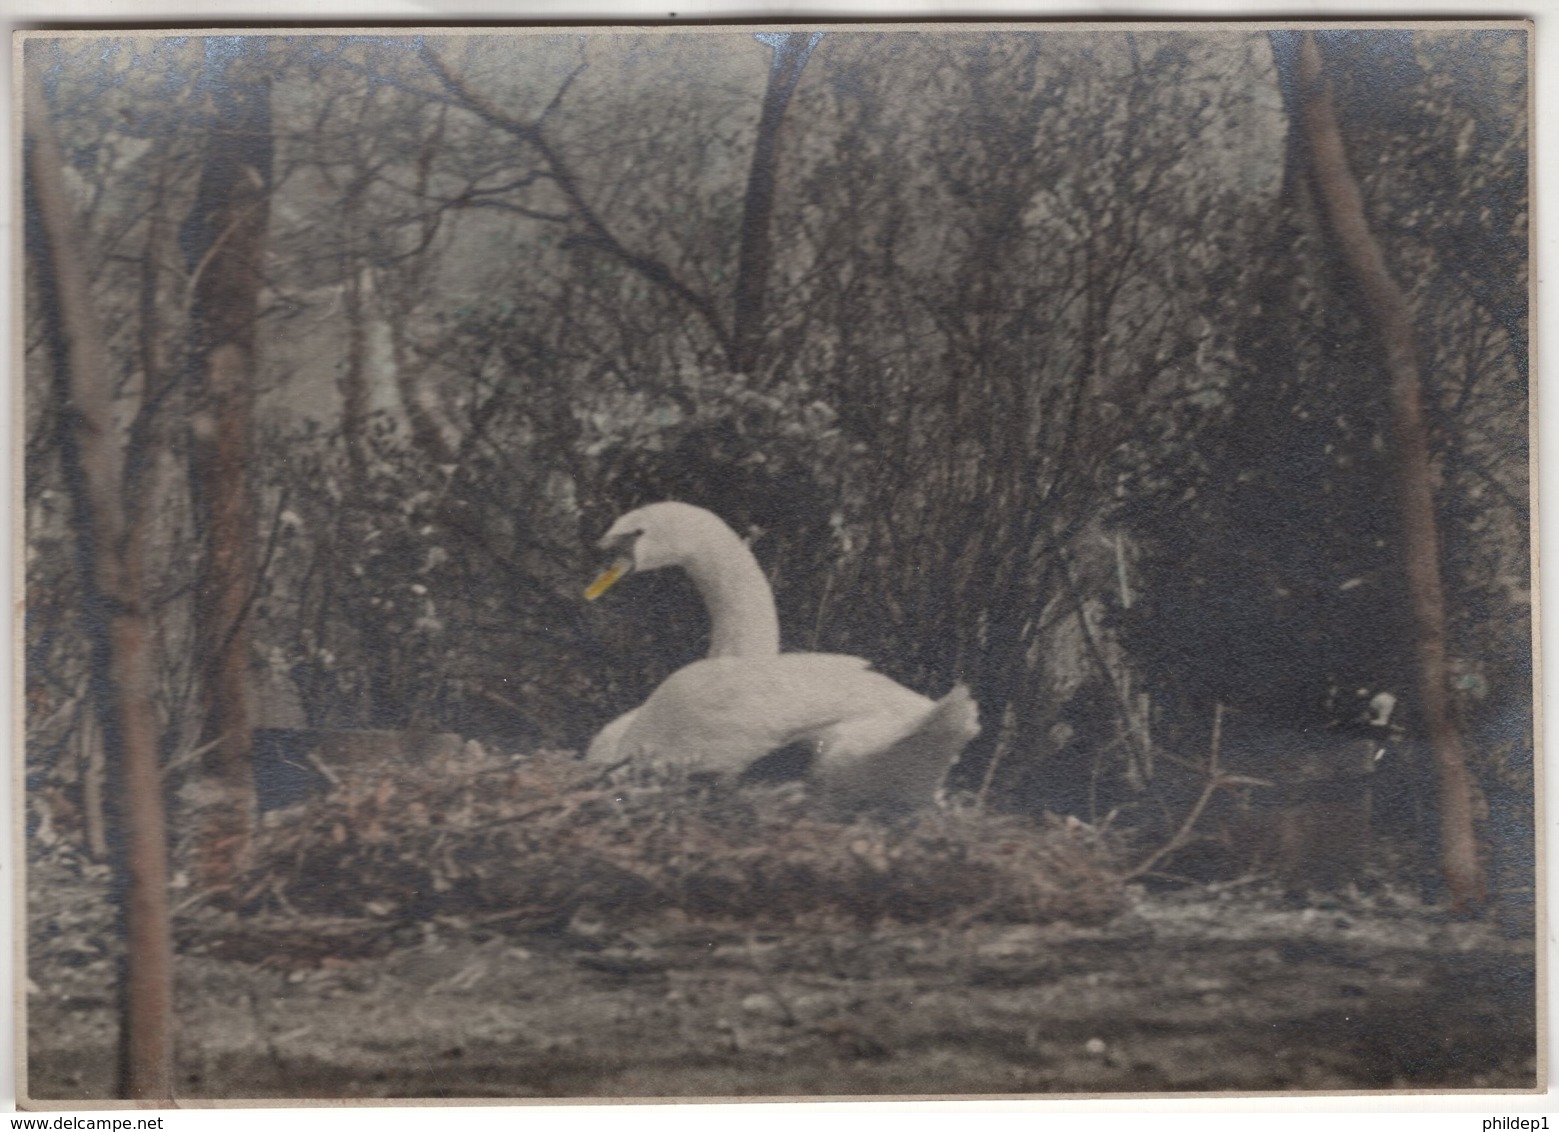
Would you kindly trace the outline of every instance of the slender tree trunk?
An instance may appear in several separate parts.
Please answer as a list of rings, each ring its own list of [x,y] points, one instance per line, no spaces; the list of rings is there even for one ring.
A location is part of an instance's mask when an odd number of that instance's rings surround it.
[[[370,401],[366,360],[367,348],[366,316],[364,306],[363,271],[344,256],[343,309],[346,325],[347,351],[338,385],[342,399],[342,435],[354,490],[361,491],[366,488],[369,468],[368,439]]]
[[[1451,711],[1447,669],[1446,614],[1431,477],[1431,455],[1424,418],[1416,331],[1407,297],[1391,275],[1382,250],[1370,229],[1360,188],[1349,166],[1321,54],[1313,34],[1306,32],[1300,41],[1297,64],[1300,117],[1314,181],[1341,254],[1359,285],[1380,338],[1390,383],[1396,468],[1402,515],[1406,572],[1417,642],[1419,697],[1438,777],[1442,866],[1454,908],[1471,911],[1485,901],[1486,891],[1475,831],[1472,782],[1459,729]]]
[[[732,318],[733,366],[738,372],[750,374],[757,362],[763,334],[764,296],[772,260],[771,224],[774,200],[780,130],[790,100],[806,64],[822,33],[762,34],[758,37],[775,50],[758,125],[746,192]]]
[[[390,290],[390,347],[395,379],[407,416],[412,439],[428,458],[439,464],[454,463],[460,444],[460,432],[451,421],[436,387],[428,379],[427,368],[408,345],[407,327],[411,320],[411,312],[426,282],[426,259],[401,270],[399,284]],[[443,148],[447,109],[440,110],[433,132],[426,139],[417,161],[416,196],[427,199],[435,155]],[[441,215],[435,210],[420,221],[422,246],[431,247],[442,220]]]
[[[403,311],[390,326],[392,358],[396,382],[406,411],[412,440],[431,461],[443,464],[454,463],[459,446],[460,433],[450,420],[436,390],[429,382],[422,366],[415,359],[407,346]]]
[[[133,1100],[168,1101],[172,1094],[172,954],[167,882],[167,834],[159,768],[157,726],[152,694],[151,634],[137,552],[141,540],[126,519],[124,500],[124,455],[112,409],[112,373],[76,236],[78,225],[65,190],[60,153],[49,123],[41,80],[29,68],[25,96],[30,238],[55,368],[57,395],[64,409],[60,443],[62,465],[73,502],[77,554],[90,640],[94,694],[113,787],[113,858],[123,886],[121,909],[127,945],[122,987],[121,1092]]]
[[[272,161],[269,79],[264,70],[265,46],[262,40],[245,40],[242,53],[208,55],[215,118],[194,202],[181,231],[181,246],[195,282],[191,329],[196,408],[192,416],[191,476],[193,497],[205,547],[195,607],[197,663],[201,671],[208,753],[204,767],[221,796],[205,813],[198,843],[198,867],[205,885],[225,889],[248,860],[255,818],[252,748],[253,712],[249,660],[249,620],[255,577],[256,509],[250,480],[256,321],[268,216]],[[232,45],[213,42],[214,53]]]

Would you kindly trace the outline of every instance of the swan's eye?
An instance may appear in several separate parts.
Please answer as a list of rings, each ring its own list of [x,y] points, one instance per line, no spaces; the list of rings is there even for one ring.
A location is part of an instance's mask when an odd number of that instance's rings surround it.
[[[598,544],[599,549],[617,555],[631,555],[638,539],[644,534],[644,530],[632,530],[604,536]]]

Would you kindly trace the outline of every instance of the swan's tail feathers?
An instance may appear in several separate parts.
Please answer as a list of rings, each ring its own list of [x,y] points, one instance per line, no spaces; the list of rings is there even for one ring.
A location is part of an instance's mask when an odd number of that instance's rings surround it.
[[[978,708],[966,686],[958,685],[936,703],[914,729],[890,745],[856,759],[841,760],[818,769],[820,784],[832,804],[848,809],[869,809],[881,812],[910,812],[933,804],[946,775],[967,744],[979,733]]]
[[[949,723],[962,731],[965,744],[979,735],[978,706],[967,686],[960,683],[955,685],[951,691],[938,702],[938,709],[947,711]]]

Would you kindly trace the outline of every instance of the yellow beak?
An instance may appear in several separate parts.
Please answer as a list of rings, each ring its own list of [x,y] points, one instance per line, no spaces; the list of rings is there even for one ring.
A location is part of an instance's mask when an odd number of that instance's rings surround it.
[[[584,592],[584,599],[592,602],[633,569],[633,563],[630,558],[624,557],[616,561],[593,581]]]

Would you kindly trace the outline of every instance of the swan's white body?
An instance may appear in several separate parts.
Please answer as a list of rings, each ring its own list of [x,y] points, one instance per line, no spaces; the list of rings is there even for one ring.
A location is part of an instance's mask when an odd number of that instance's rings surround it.
[[[614,523],[600,545],[621,550],[619,562],[586,592],[593,598],[629,571],[679,566],[688,572],[707,603],[713,625],[710,655],[675,672],[637,709],[611,722],[592,742],[586,757],[592,761],[647,760],[725,776],[736,776],[773,750],[798,742],[815,746],[812,774],[830,797],[855,802],[909,806],[930,803],[948,768],[978,731],[976,704],[961,685],[935,702],[872,670],[863,658],[817,653],[779,653],[778,621],[771,590],[750,550],[727,525],[707,511],[679,503],[659,503],[631,512]]]

